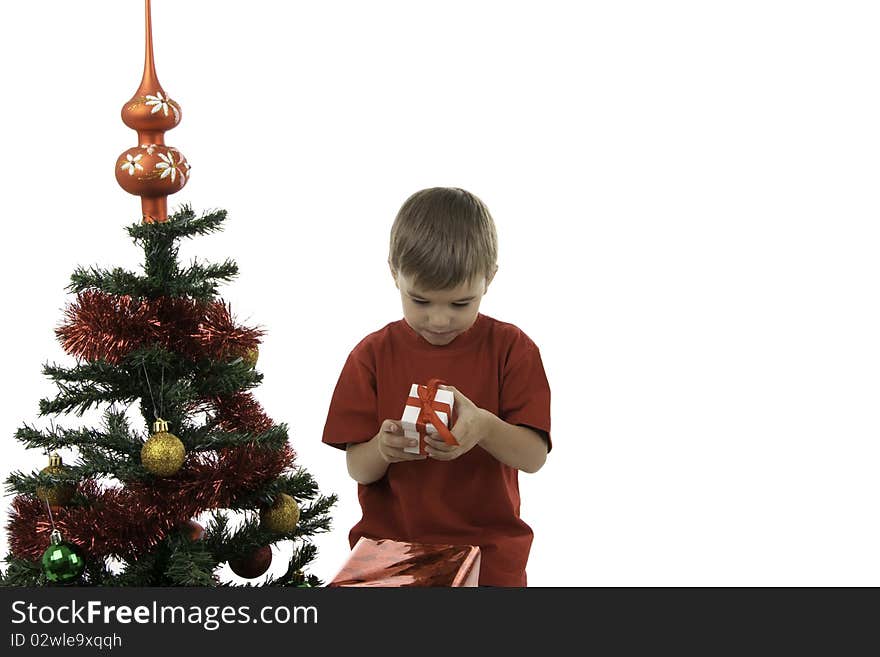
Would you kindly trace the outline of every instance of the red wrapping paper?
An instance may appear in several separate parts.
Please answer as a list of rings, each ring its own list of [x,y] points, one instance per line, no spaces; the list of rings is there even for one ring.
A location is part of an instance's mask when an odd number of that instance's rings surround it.
[[[480,547],[467,545],[437,545],[402,542],[385,539],[377,540],[361,537],[354,547],[349,558],[327,587],[426,587],[431,586],[454,587],[474,587],[478,586],[480,563]]]

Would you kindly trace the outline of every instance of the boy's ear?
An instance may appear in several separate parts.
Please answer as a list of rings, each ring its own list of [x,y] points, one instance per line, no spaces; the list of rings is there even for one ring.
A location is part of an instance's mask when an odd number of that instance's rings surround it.
[[[399,287],[397,273],[390,261],[388,263],[390,271],[396,287],[399,289]]]
[[[498,265],[496,264],[493,270],[489,275],[486,280],[485,286],[487,290],[487,288],[494,278],[498,270]]]

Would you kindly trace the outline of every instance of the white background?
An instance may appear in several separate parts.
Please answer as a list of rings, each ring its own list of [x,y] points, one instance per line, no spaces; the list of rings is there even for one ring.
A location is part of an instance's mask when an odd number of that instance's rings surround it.
[[[877,180],[880,175],[879,10],[874,2],[475,2],[243,2],[155,0],[153,13],[158,79],[183,109],[183,123],[165,136],[193,165],[191,182],[169,202],[230,211],[226,232],[184,244],[183,259],[237,260],[242,274],[222,291],[240,320],[267,328],[258,366],[266,378],[255,394],[275,421],[289,423],[299,462],[316,476],[323,491],[339,493],[332,532],[319,537],[315,575],[331,578],[348,553],[347,530],[360,517],[354,483],[346,475],[343,453],[319,442],[327,407],[341,364],[358,339],[402,315],[385,262],[390,221],[409,193],[434,185],[464,186],[484,199],[495,217],[500,237],[500,270],[481,311],[518,325],[540,345],[553,394],[553,450],[541,472],[521,475],[522,515],[536,531],[528,572],[531,585],[879,585],[877,499],[880,336]],[[123,229],[139,218],[140,202],[117,187],[112,170],[117,155],[137,142],[118,114],[139,84],[143,62],[142,2],[33,2],[4,3],[0,15],[3,235],[0,262],[4,299],[0,474],[42,468],[46,459],[12,439],[22,423],[49,424],[37,416],[37,402],[56,390],[39,372],[44,362],[74,363],[55,342],[70,274],[80,264],[137,269],[143,257]]]

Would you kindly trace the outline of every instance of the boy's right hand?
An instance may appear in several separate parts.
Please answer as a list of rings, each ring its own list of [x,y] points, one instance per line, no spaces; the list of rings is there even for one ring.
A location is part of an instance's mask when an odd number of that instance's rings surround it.
[[[375,437],[379,454],[388,463],[418,460],[425,460],[428,456],[424,454],[414,454],[403,451],[405,447],[418,445],[418,439],[404,437],[399,421],[386,419],[382,424],[380,431]]]

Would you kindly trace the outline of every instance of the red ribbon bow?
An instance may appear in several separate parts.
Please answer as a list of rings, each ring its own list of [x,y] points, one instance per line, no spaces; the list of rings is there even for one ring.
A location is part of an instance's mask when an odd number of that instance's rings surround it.
[[[430,423],[436,428],[438,433],[447,445],[454,446],[459,444],[449,429],[437,415],[437,411],[445,412],[451,424],[452,418],[449,404],[436,401],[435,397],[439,385],[445,385],[445,382],[439,379],[430,379],[427,384],[417,386],[418,397],[408,397],[407,405],[420,406],[420,412],[416,424],[422,438],[426,437],[426,425]]]

